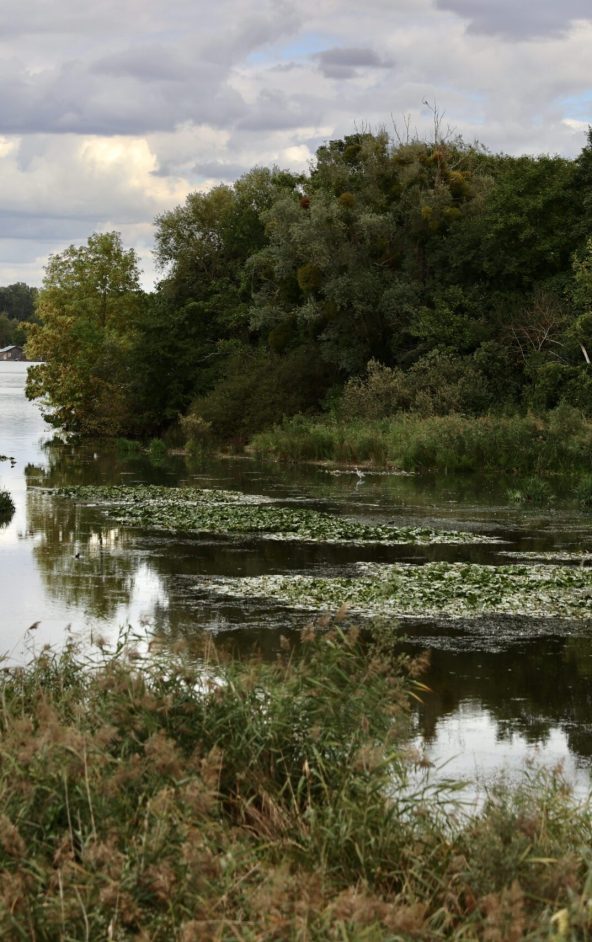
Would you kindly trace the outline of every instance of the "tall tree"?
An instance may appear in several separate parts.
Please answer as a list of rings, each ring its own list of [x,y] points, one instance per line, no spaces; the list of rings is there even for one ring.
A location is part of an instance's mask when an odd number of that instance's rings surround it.
[[[30,359],[43,361],[28,370],[27,397],[41,400],[46,409],[46,420],[68,431],[83,434],[118,434],[133,427],[133,352],[143,305],[137,260],[134,250],[124,250],[119,232],[92,234],[84,246],[71,246],[63,252],[49,258],[37,307],[38,322],[28,328],[27,354]]]

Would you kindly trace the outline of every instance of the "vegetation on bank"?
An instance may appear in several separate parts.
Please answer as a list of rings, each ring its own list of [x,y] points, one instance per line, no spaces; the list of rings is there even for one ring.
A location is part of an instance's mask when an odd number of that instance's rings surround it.
[[[228,661],[208,638],[190,658],[181,649],[162,651],[154,640],[147,655],[121,643],[115,652],[85,665],[71,645],[59,656],[45,650],[26,668],[5,669],[0,675],[2,815],[0,819],[0,930],[4,938],[150,940],[157,942],[245,939],[370,942],[421,939],[584,939],[592,929],[589,847],[592,837],[592,819],[588,805],[578,806],[558,773],[529,773],[518,787],[501,783],[488,789],[482,809],[466,817],[442,790],[419,785],[413,769],[418,759],[405,745],[411,699],[421,693],[422,660],[403,657],[378,633],[370,641],[336,624],[329,630],[305,629],[296,655],[287,645],[274,663]]]
[[[34,314],[38,291],[35,287],[30,287],[24,283],[20,282],[0,287],[0,348],[11,345],[23,345],[26,340],[26,333],[24,325],[34,319]]]
[[[251,447],[257,455],[283,461],[322,460],[340,463],[366,463],[415,471],[488,471],[530,474],[551,471],[589,471],[592,452],[592,423],[574,408],[563,405],[543,416],[533,414],[506,416],[487,415],[472,417],[457,414],[425,417],[400,413],[389,418],[353,418],[343,421],[337,416],[318,418],[294,417],[254,437]]]
[[[322,145],[306,174],[256,167],[232,184],[189,195],[185,203],[156,219],[156,254],[163,276],[154,293],[142,293],[136,254],[124,248],[118,233],[100,233],[50,258],[36,308],[38,322],[28,328],[28,356],[45,362],[30,369],[28,395],[43,402],[51,422],[74,434],[153,438],[176,426],[194,445],[213,440],[243,445],[254,434],[296,414],[338,413],[345,421],[375,421],[407,413],[413,417],[545,414],[563,404],[586,417],[592,417],[592,134],[578,157],[497,155],[458,139],[443,139],[436,128],[435,140],[392,140],[384,131],[357,133]]]

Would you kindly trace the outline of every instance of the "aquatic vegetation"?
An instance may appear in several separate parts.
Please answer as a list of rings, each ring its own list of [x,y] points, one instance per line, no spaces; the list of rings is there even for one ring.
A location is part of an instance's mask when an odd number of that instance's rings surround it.
[[[14,502],[9,492],[3,489],[0,489],[0,519],[5,519],[13,514],[15,510]]]
[[[267,498],[232,491],[189,488],[174,488],[140,485],[127,487],[102,487],[84,486],[58,489],[55,494],[105,506],[112,518],[127,526],[153,527],[174,531],[196,531],[205,533],[255,535],[267,539],[312,542],[364,544],[457,544],[498,542],[494,538],[468,532],[442,531],[427,527],[398,527],[388,524],[367,524],[310,509],[281,506]]]
[[[102,504],[110,506],[125,506],[131,508],[137,506],[163,506],[169,511],[174,504],[222,504],[249,503],[260,504],[271,502],[271,498],[232,490],[185,487],[172,487],[156,485],[140,485],[83,485],[63,487],[48,491],[56,495],[76,499],[87,504]]]
[[[510,502],[522,504],[531,504],[539,506],[547,504],[553,499],[553,491],[548,481],[538,476],[531,476],[519,482],[517,487],[510,489],[507,495]]]
[[[346,604],[352,612],[366,615],[430,617],[438,615],[467,618],[491,614],[505,614],[550,617],[592,618],[592,572],[589,568],[543,565],[509,565],[496,567],[476,564],[435,562],[423,565],[359,563],[357,568],[361,575],[356,578],[327,578],[298,575],[290,576],[279,575],[213,580],[207,585],[213,593],[250,598],[270,598],[290,606],[315,610],[332,610]]]
[[[565,562],[567,563],[572,562],[579,565],[584,566],[592,562],[592,553],[584,551],[573,551],[552,550],[548,551],[499,551],[496,555],[521,560],[560,563]]]
[[[157,464],[165,460],[168,454],[168,448],[165,442],[159,438],[154,438],[149,442],[148,449],[148,454],[151,461]]]
[[[0,936],[6,939],[150,939],[156,942],[211,940],[296,940],[372,942],[383,940],[588,939],[592,924],[589,902],[589,848],[592,841],[591,808],[577,803],[559,772],[530,771],[515,788],[502,781],[489,788],[482,808],[472,816],[464,814],[446,785],[432,786],[412,776],[424,759],[406,745],[412,699],[423,694],[421,675],[427,659],[401,657],[383,632],[369,637],[334,620],[324,631],[305,628],[296,656],[287,641],[276,661],[233,661],[206,636],[192,658],[177,645],[174,651],[154,643],[146,655],[131,636],[88,665],[71,644],[58,656],[46,650],[27,667],[0,671],[0,791]]]

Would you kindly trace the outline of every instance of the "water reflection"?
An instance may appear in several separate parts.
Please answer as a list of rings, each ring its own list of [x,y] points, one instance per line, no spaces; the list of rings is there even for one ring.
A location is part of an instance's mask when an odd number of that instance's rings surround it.
[[[36,535],[33,553],[46,588],[51,595],[66,602],[70,606],[82,607],[93,616],[103,620],[112,618],[121,606],[129,603],[139,560],[127,552],[128,541],[118,528],[105,525],[104,520],[95,522],[73,502],[57,501],[41,491],[31,491],[27,496],[27,512],[29,533]]]
[[[35,406],[23,399],[24,365],[0,365],[0,452],[14,456],[16,465],[0,464],[0,484],[8,488],[16,501],[16,516],[0,530],[0,596],[3,601],[0,649],[16,651],[28,625],[39,620],[38,643],[62,644],[68,624],[80,632],[114,636],[123,625],[142,627],[166,641],[194,637],[200,627],[220,633],[226,646],[239,655],[257,648],[266,658],[276,655],[280,632],[294,637],[311,615],[258,601],[214,597],[207,585],[221,576],[256,576],[268,573],[353,574],[355,561],[365,559],[383,562],[452,559],[499,563],[496,546],[364,547],[284,544],[243,538],[202,538],[189,534],[176,536],[117,527],[96,509],[49,496],[42,488],[71,484],[137,482],[232,488],[377,522],[418,523],[493,532],[507,539],[510,551],[591,548],[591,517],[560,501],[543,510],[509,506],[505,495],[511,483],[500,479],[368,476],[357,487],[354,475],[332,475],[320,468],[263,466],[251,460],[206,459],[190,462],[176,455],[154,465],[145,454],[125,452],[105,443],[66,444],[51,439]],[[550,762],[572,755],[574,769],[592,756],[592,639],[586,626],[497,620],[468,626],[440,623],[405,625],[415,651],[424,644],[433,650],[428,682],[433,691],[416,710],[417,731],[437,762],[458,755],[448,770],[471,776],[476,763],[491,769],[502,762],[517,763],[532,751]]]
[[[565,638],[549,637],[515,644],[494,654],[483,651],[467,651],[463,656],[443,650],[433,650],[428,682],[432,690],[418,710],[418,727],[427,743],[434,743],[438,737],[438,728],[443,719],[459,713],[464,702],[477,703],[496,719],[498,740],[510,740],[516,733],[528,744],[544,747],[556,726],[564,732],[569,750],[583,757],[592,757],[592,638],[575,636]]]

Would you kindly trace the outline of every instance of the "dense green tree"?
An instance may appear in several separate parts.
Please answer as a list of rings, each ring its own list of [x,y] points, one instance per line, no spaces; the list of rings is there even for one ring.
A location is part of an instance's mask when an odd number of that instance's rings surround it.
[[[7,286],[0,287],[0,311],[6,313],[9,318],[19,321],[24,321],[31,320],[33,316],[38,292],[37,288],[29,286],[21,281]]]
[[[231,185],[189,195],[183,204],[157,218],[155,240],[162,279],[151,297],[140,296],[135,260],[114,235],[92,236],[86,248],[71,248],[50,261],[37,308],[42,324],[30,328],[29,353],[46,361],[31,372],[29,395],[44,397],[54,423],[78,432],[159,434],[191,409],[197,427],[237,440],[288,413],[320,409],[351,381],[367,384],[369,362],[385,367],[397,408],[430,412],[554,407],[564,401],[592,415],[592,218],[592,131],[579,157],[497,155],[458,139],[444,139],[436,126],[433,141],[392,140],[386,132],[363,131],[322,145],[304,175],[257,167]],[[26,286],[13,285],[9,290],[13,314]]]
[[[43,361],[29,370],[26,395],[33,399],[39,398],[45,407],[47,421],[68,431],[85,434],[117,434],[134,427],[135,413],[132,395],[133,379],[133,356],[143,308],[136,255],[133,250],[124,250],[118,232],[91,234],[85,246],[73,246],[49,258],[37,308],[38,322],[29,327],[27,350],[28,358]]]
[[[18,321],[13,320],[5,313],[0,313],[0,348],[10,345],[22,345],[25,341],[25,331]]]

